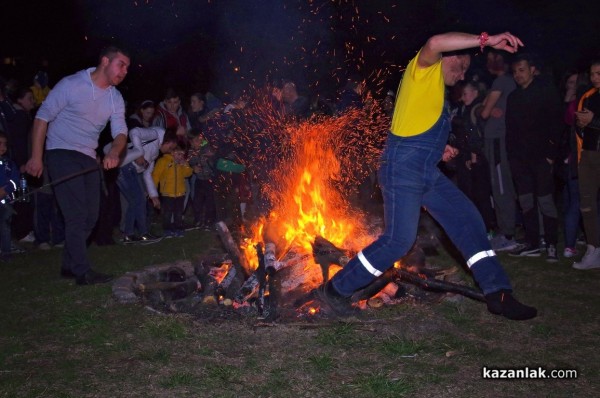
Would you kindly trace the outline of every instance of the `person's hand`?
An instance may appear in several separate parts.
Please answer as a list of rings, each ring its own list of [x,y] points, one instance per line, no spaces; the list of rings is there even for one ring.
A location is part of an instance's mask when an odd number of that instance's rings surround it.
[[[577,126],[582,128],[588,125],[592,120],[594,116],[594,113],[589,110],[590,109],[585,108],[581,111],[579,111],[575,112],[575,114],[577,122]]]
[[[554,162],[555,161],[549,158],[546,158],[547,162],[551,165],[553,165]]]
[[[7,193],[4,187],[0,187],[0,198],[5,198],[7,195]]]
[[[120,160],[119,156],[111,151],[107,154],[106,155],[103,160],[103,166],[105,170],[108,170],[117,167],[120,161]]]
[[[467,160],[465,163],[465,167],[469,170],[473,169],[472,168],[472,162],[471,160]]]
[[[449,145],[446,145],[442,158],[443,162],[447,162],[451,160],[459,154],[459,150]]]
[[[505,32],[500,34],[494,35],[490,35],[484,45],[494,48],[494,49],[506,51],[510,53],[514,53],[518,51],[518,48],[524,46],[523,42],[516,36],[508,32]]]
[[[159,209],[160,209],[160,201],[158,197],[150,197],[150,199],[154,208]]]
[[[501,118],[503,114],[504,113],[502,109],[497,107],[493,107],[491,111],[491,116],[495,118]]]
[[[26,164],[25,167],[25,171],[29,174],[35,177],[40,177],[43,171],[43,163],[41,159],[31,158],[30,158]]]
[[[144,169],[146,169],[147,168],[149,164],[146,159],[142,156],[141,156],[134,160],[134,161],[138,166]]]

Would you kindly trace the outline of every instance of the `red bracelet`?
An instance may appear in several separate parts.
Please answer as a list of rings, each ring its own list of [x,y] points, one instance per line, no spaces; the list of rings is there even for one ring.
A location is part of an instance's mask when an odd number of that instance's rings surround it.
[[[479,35],[479,39],[480,49],[482,53],[486,44],[489,39],[489,36],[487,32],[483,32]]]

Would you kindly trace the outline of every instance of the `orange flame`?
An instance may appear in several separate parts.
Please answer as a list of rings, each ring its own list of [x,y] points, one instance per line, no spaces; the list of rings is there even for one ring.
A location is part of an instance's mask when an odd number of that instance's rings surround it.
[[[348,180],[356,177],[349,170],[344,168],[340,148],[340,141],[347,137],[347,132],[357,126],[357,114],[352,112],[341,116],[309,120],[293,127],[288,126],[285,149],[290,155],[273,176],[273,180],[267,191],[274,206],[273,210],[267,219],[262,219],[252,227],[252,238],[248,238],[242,248],[248,263],[254,270],[258,265],[254,244],[263,241],[263,235],[268,234],[270,240],[277,244],[279,251],[283,252],[291,247],[300,248],[309,253],[313,252],[311,244],[317,236],[321,236],[340,248],[358,250],[375,239],[366,230],[362,214],[351,207],[342,192],[344,186],[349,185]],[[318,266],[311,261],[309,267],[317,267],[311,271],[319,270]],[[336,273],[339,267],[332,267],[330,274]]]

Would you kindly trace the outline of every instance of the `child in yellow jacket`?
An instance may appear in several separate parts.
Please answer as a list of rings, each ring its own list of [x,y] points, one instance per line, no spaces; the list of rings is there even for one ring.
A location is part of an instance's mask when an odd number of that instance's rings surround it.
[[[192,176],[193,170],[185,159],[185,152],[183,148],[177,147],[169,154],[164,154],[161,158],[157,160],[152,175],[153,180],[161,196],[161,209],[164,234],[164,238],[177,237],[183,237],[183,220],[184,200],[186,192],[185,178]]]

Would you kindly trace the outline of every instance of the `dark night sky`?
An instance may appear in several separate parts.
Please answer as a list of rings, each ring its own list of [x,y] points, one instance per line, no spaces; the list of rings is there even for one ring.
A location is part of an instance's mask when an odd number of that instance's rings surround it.
[[[556,73],[573,66],[583,67],[593,57],[600,54],[600,30],[597,21],[600,11],[598,1],[480,0],[319,0],[84,0],[56,1],[12,1],[2,12],[0,57],[15,56],[20,59],[20,68],[16,71],[3,64],[2,74],[19,74],[24,79],[31,79],[42,56],[50,61],[51,82],[82,68],[95,65],[99,48],[108,43],[116,43],[130,49],[133,61],[129,76],[120,88],[126,96],[159,98],[165,86],[173,85],[189,93],[193,90],[210,90],[217,93],[232,92],[249,85],[260,85],[275,78],[292,77],[307,89],[328,91],[351,73],[360,73],[364,78],[382,71],[393,88],[397,82],[398,71],[431,34],[452,30],[478,33],[485,30],[491,33],[508,30],[522,38],[528,50],[537,52]]]

